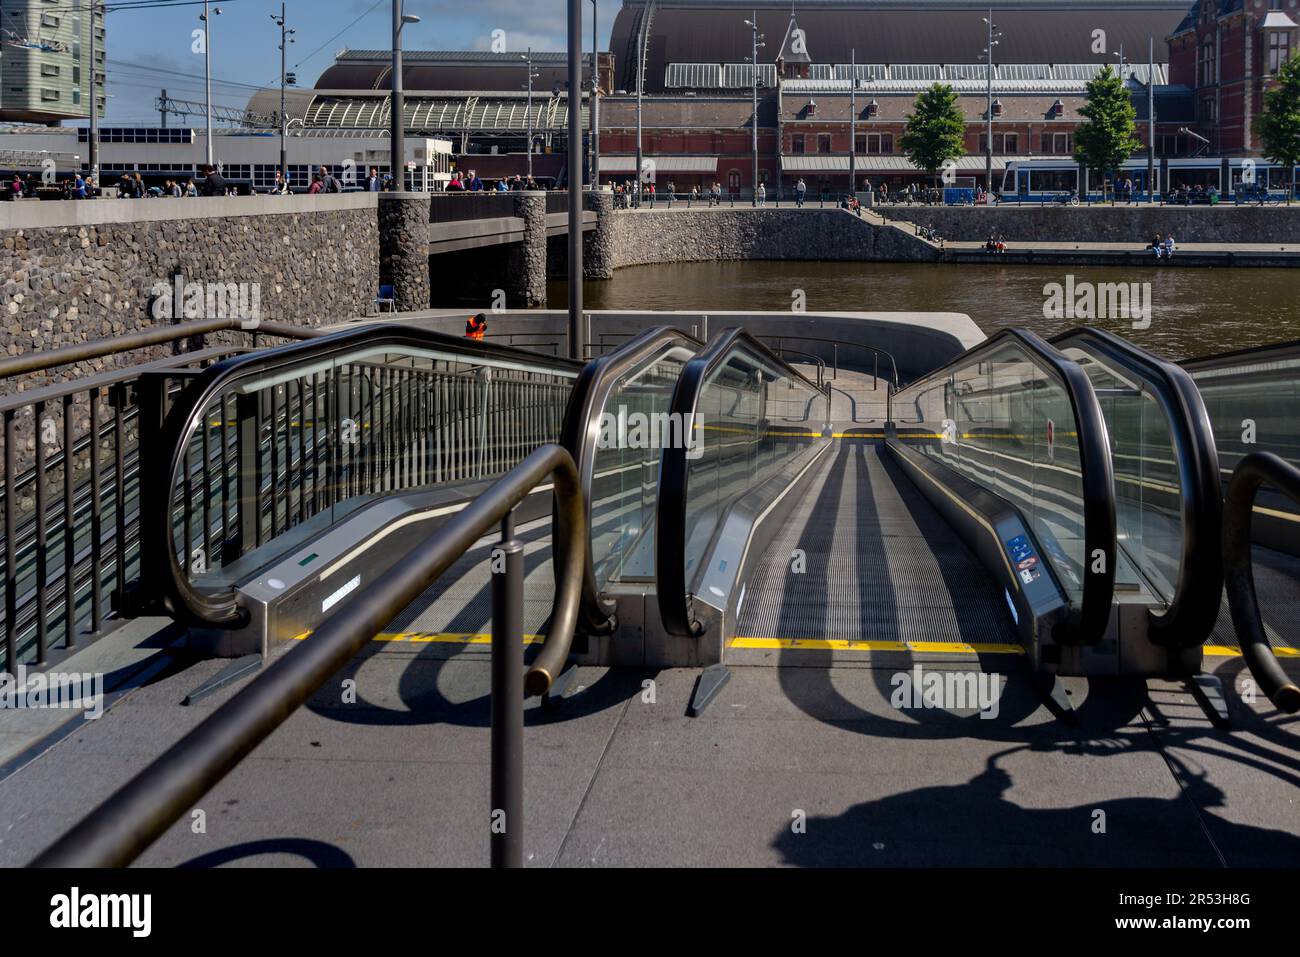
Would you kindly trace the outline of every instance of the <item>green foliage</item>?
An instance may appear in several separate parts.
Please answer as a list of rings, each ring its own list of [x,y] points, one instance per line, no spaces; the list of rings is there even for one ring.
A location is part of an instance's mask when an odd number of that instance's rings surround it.
[[[899,142],[903,151],[915,166],[933,173],[940,169],[946,161],[965,155],[964,141],[966,121],[958,105],[958,95],[950,85],[936,83],[916,96],[913,113],[908,117],[905,131]]]
[[[1142,144],[1136,135],[1136,111],[1126,85],[1119,75],[1108,65],[1087,84],[1087,102],[1079,111],[1088,121],[1079,126],[1075,134],[1075,160],[1091,170],[1105,172],[1118,170]]]
[[[1264,93],[1264,112],[1256,119],[1255,130],[1262,143],[1265,156],[1271,161],[1293,169],[1300,161],[1300,58],[1293,58],[1280,68],[1275,76],[1276,85]],[[1288,195],[1288,203],[1294,192],[1294,181]]]

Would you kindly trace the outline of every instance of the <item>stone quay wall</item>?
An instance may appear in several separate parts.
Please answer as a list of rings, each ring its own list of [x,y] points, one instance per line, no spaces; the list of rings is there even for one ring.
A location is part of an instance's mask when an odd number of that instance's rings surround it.
[[[374,194],[318,196],[35,202],[6,203],[0,211],[0,353],[12,356],[125,335],[188,319],[184,302],[158,301],[158,284],[174,288],[177,275],[207,291],[235,284],[239,296],[221,297],[236,319],[256,308],[257,318],[306,326],[327,324],[365,313],[376,295],[379,269],[379,225]],[[159,347],[22,377],[18,383],[0,381],[1,395],[170,354],[170,347]],[[202,314],[191,318],[209,318],[205,294]]]
[[[612,268],[661,263],[730,260],[932,261],[938,259],[938,250],[897,228],[879,225],[848,211],[837,209],[718,208],[712,209],[688,208],[612,212],[609,258]]]
[[[996,231],[1012,243],[1034,241],[1116,243],[1146,242],[1156,234],[1173,234],[1179,243],[1256,244],[1300,244],[1300,206],[1288,208],[1284,206],[1164,206],[1134,205],[1064,207],[1008,204],[996,207],[954,207],[886,206],[873,211],[891,220],[932,226],[949,241],[982,241]]]
[[[374,194],[320,196],[22,202],[0,204],[0,357],[47,352],[66,346],[120,337],[192,319],[218,318],[255,319],[304,326],[325,325],[365,313],[376,295],[379,266],[379,223]],[[0,379],[0,396],[12,396],[211,346],[252,344],[248,332],[232,330]],[[15,460],[20,471],[32,465],[37,433],[63,441],[63,402],[49,402],[39,425],[24,408],[15,416]],[[83,392],[69,408],[75,435],[83,435],[89,424],[88,400]],[[181,301],[175,296],[177,277],[183,277]],[[99,415],[113,414],[105,400]]]

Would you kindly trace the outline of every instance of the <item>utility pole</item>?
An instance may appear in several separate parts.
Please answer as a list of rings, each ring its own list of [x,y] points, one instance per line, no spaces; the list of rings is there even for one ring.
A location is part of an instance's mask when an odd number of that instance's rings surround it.
[[[568,0],[568,30],[567,43],[568,65],[568,219],[568,340],[570,357],[581,360],[586,359],[586,346],[583,322],[583,198],[581,169],[574,175],[575,164],[580,163],[582,146],[581,107],[582,38],[581,31],[582,0]]]
[[[89,171],[93,185],[90,193],[93,197],[100,186],[98,100],[96,18],[100,4],[99,0],[91,0],[90,9],[90,38],[89,42],[90,64],[90,125],[88,139],[88,159]]]
[[[533,80],[539,75],[534,73],[530,47],[526,55],[521,55],[521,59],[525,60],[527,69],[527,94],[526,109],[527,131],[527,175],[530,179],[533,174],[533,163],[532,159],[534,143],[533,120]]]
[[[595,189],[599,184],[599,110],[598,106],[599,94],[599,49],[597,23],[597,0],[591,0],[593,11],[592,38],[593,36],[591,73],[592,79],[590,101],[591,131],[590,140],[591,161],[590,166],[590,186]]]
[[[856,103],[856,90],[858,83],[856,72],[856,51],[854,47],[851,51],[850,121],[849,126],[850,140],[849,163],[849,194],[851,199],[856,197],[856,120],[857,116]]]
[[[759,123],[758,102],[758,50],[764,47],[763,36],[757,32],[757,13],[755,9],[752,14],[754,20],[747,20],[743,22],[751,28],[752,52],[750,59],[752,88],[752,179],[751,183],[752,205],[757,206],[757,196],[759,176],[758,171],[758,127]]]
[[[987,26],[987,45],[984,52],[986,63],[987,85],[986,120],[986,180],[985,189],[988,194],[993,192],[993,92],[994,48],[1000,41],[1000,32],[995,37],[996,26],[993,20],[993,9],[989,8],[989,16],[984,21]]]
[[[1155,83],[1154,64],[1154,38],[1150,37],[1149,42],[1148,106],[1148,165],[1147,184],[1148,200],[1149,204],[1154,204],[1155,181],[1154,177],[1155,161],[1155,106],[1154,87]]]
[[[211,52],[212,42],[212,16],[220,15],[222,11],[220,7],[209,9],[209,0],[204,0],[204,12],[200,17],[204,24],[205,83],[206,123],[206,144],[205,157],[207,165],[214,166],[214,151],[212,117]]]
[[[641,23],[641,34],[638,52],[636,104],[636,157],[635,190],[633,198],[635,206],[639,207],[641,203],[643,166],[642,103],[645,64],[648,42],[649,29],[653,13],[653,0],[646,0]]]
[[[287,159],[287,128],[286,99],[287,45],[296,41],[291,38],[297,32],[287,27],[286,5],[283,1],[280,16],[272,14],[272,18],[280,28],[281,36],[280,48],[281,56],[279,125],[280,129],[280,171],[284,183],[288,184]]]
[[[405,191],[404,136],[405,132],[401,32],[405,24],[421,22],[417,15],[404,15],[402,0],[392,0],[392,52],[390,126],[390,165],[394,191]]]

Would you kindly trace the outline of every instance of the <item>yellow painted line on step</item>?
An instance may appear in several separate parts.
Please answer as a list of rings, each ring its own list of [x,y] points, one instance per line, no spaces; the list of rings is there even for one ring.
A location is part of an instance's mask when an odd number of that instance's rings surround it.
[[[403,632],[399,633],[380,633],[371,640],[381,642],[436,643],[466,645],[486,645],[491,643],[492,638],[491,634]],[[545,635],[524,635],[523,644],[527,645],[545,642]],[[310,637],[311,632],[296,635],[293,640],[300,641]]]
[[[1243,652],[1238,648],[1228,646],[1206,645],[1201,649],[1206,657],[1241,657]],[[1300,658],[1300,649],[1282,646],[1273,648],[1273,653],[1280,658]]]
[[[893,652],[964,654],[1024,654],[1024,649],[1020,645],[993,643],[976,643],[921,641],[902,642],[898,641],[835,639],[797,639],[745,636],[738,636],[729,641],[729,647],[740,649],[765,650],[822,650],[864,652],[880,651]]]

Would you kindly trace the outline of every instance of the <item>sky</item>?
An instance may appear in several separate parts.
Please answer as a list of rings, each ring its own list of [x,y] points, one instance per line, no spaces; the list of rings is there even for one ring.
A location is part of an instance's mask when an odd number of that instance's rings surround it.
[[[204,57],[194,50],[192,31],[200,28],[201,3],[157,9],[113,11],[111,0],[106,18],[108,97],[106,124],[114,125],[156,124],[160,119],[154,101],[164,87],[173,98],[203,102]],[[461,50],[490,49],[493,30],[504,30],[507,49],[565,50],[567,6],[563,0],[405,0],[405,13],[421,16],[421,22],[403,29],[404,49]],[[270,16],[280,14],[280,0],[220,0],[221,15],[212,17],[213,99],[216,104],[243,108],[257,85],[279,88],[279,31]],[[311,87],[341,49],[390,49],[392,0],[287,0],[288,26],[297,31],[287,57],[290,71],[297,70],[299,87]],[[608,49],[609,30],[622,0],[599,0],[600,48]],[[583,0],[583,47],[590,48],[591,3]]]

